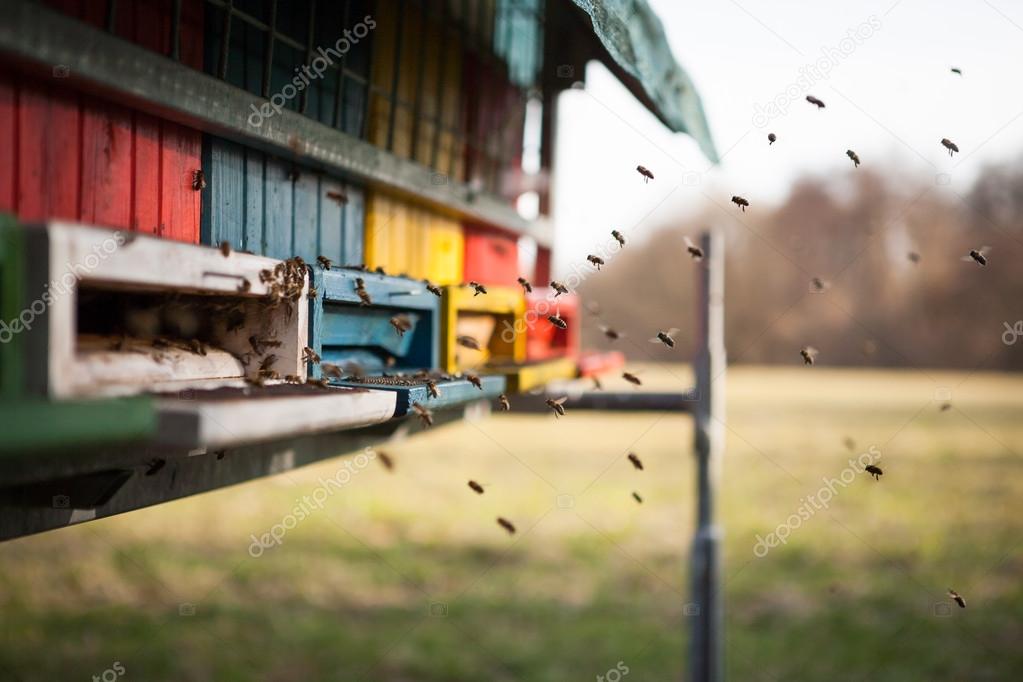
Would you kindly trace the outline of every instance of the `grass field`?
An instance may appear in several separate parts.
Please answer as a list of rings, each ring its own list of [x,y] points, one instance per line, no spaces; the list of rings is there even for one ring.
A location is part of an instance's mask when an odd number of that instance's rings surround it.
[[[349,460],[337,459],[295,472],[123,516],[0,545],[0,674],[19,680],[100,679],[197,681],[274,680],[416,682],[593,680],[619,665],[625,680],[664,682],[683,679],[686,653],[687,558],[694,508],[691,421],[681,416],[572,412],[564,418],[513,414],[442,428],[387,449],[398,465],[392,474],[373,461],[259,558],[250,557],[251,535],[265,533]],[[728,375],[727,449],[720,488],[725,540],[728,669],[731,680],[1015,680],[1023,665],[1023,376],[955,373],[814,369],[735,368]],[[799,517],[805,499],[849,467],[848,459],[875,447],[885,474],[879,483],[860,472],[847,487],[839,481],[828,506]],[[657,388],[689,383],[681,367],[648,367],[642,377]],[[791,527],[787,542],[755,557],[754,544],[784,523]],[[494,522],[498,514],[513,520],[520,532],[510,538]],[[949,586],[964,594],[969,608],[950,607]],[[624,457],[632,449],[644,460],[645,471],[635,471]],[[481,497],[466,488],[469,477],[489,486]],[[940,411],[940,389],[950,390],[952,410]]]

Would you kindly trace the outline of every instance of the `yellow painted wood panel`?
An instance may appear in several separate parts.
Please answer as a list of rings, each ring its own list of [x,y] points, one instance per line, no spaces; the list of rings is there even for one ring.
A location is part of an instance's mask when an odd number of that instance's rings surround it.
[[[417,279],[426,278],[439,285],[462,283],[464,240],[460,223],[429,210],[377,192],[370,192],[367,199],[365,252],[367,265],[371,268],[382,267],[390,274],[404,274]]]

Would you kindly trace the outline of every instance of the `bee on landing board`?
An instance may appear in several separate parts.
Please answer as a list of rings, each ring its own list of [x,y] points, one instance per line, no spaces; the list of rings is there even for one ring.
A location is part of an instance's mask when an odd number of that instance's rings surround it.
[[[804,361],[804,365],[814,365],[819,352],[817,349],[811,346],[807,346],[800,350],[800,354]]]
[[[857,154],[852,150],[847,150],[846,154],[854,163],[854,167],[858,167],[860,164],[860,160]]]
[[[466,380],[472,385],[478,389],[482,391],[483,389],[482,382],[479,376],[471,373],[465,375]]]
[[[323,376],[341,380],[343,376],[343,370],[338,366],[331,363],[324,362],[320,364]]]
[[[563,294],[568,294],[569,290],[563,283],[556,281],[551,280],[550,284],[551,288],[555,290],[555,298]]]
[[[464,335],[456,336],[456,343],[461,346],[478,351],[482,349],[478,341],[473,337]]]
[[[438,297],[442,297],[442,290],[437,286],[428,280],[423,280],[424,285],[428,291]]]
[[[548,321],[553,325],[563,330],[568,328],[568,322],[561,318],[559,313],[555,313],[557,314],[547,316]]]
[[[532,286],[530,282],[526,278],[522,277],[518,277],[517,281],[522,287],[525,293],[532,293]]]
[[[468,282],[468,286],[474,289],[474,297],[483,294],[488,294],[487,290],[483,284],[473,281]]]
[[[557,399],[549,398],[545,400],[545,404],[555,413],[556,418],[566,415],[566,411],[564,405],[565,401],[567,401],[567,396],[565,396]]]
[[[473,480],[468,480],[468,487],[478,494],[484,494],[484,489],[482,485]]]
[[[879,466],[872,464],[865,466],[865,471],[874,477],[875,480],[879,480],[879,479],[883,474],[883,470]]]
[[[226,258],[230,257],[232,252],[232,248],[230,242],[225,240],[220,242],[219,248],[222,255]]]
[[[773,143],[777,140],[777,135],[773,133],[769,133],[768,136],[769,146],[774,144]]]
[[[650,343],[661,343],[669,348],[675,348],[675,342],[674,337],[680,330],[677,328],[671,328],[666,331],[658,331],[656,335],[649,340]]]
[[[498,517],[496,522],[510,534],[508,535],[514,535],[516,531],[515,526],[508,520],[502,517]]]
[[[511,407],[510,402],[506,394],[501,394],[499,397],[499,402],[501,407],[501,411],[510,411]]]
[[[440,398],[441,393],[437,385],[436,381],[429,378],[425,380],[425,384],[428,392],[428,396],[432,398]]]
[[[611,234],[614,239],[618,242],[620,246],[624,247],[625,243],[625,239],[621,232],[617,230],[612,230]]]
[[[416,402],[411,405],[413,410],[419,418],[422,424],[430,428],[434,424],[432,411]]]
[[[746,208],[750,205],[748,201],[744,198],[735,194],[731,199],[731,202],[737,205],[744,213]]]
[[[694,244],[688,236],[684,236],[684,241],[688,254],[696,261],[702,260],[705,254],[702,249]]]
[[[360,277],[355,278],[355,291],[360,300],[360,305],[367,306],[372,304],[371,296],[365,288],[365,281]]]
[[[406,314],[400,314],[391,317],[389,321],[391,325],[395,330],[399,337],[403,337],[406,332],[412,329],[413,323],[411,319]]]
[[[806,101],[814,105],[819,109],[823,109],[826,106],[824,102],[818,98],[812,95],[806,95]]]
[[[959,149],[957,145],[947,138],[942,138],[941,143],[949,152],[950,158],[955,153],[959,152]]]
[[[949,596],[951,597],[960,608],[966,608],[966,603],[964,598],[958,593],[949,587],[948,592]]]
[[[632,373],[627,372],[623,372],[622,378],[636,386],[641,386],[642,383],[639,377]]]
[[[636,170],[640,175],[644,177],[644,182],[646,183],[655,178],[653,174],[649,169],[641,165],[636,166]]]
[[[627,458],[633,465],[635,469],[643,471],[644,467],[641,461],[635,453],[629,451]]]
[[[324,389],[328,388],[329,384],[327,380],[322,378],[317,379],[310,377],[306,379],[306,384]]]
[[[600,271],[602,266],[606,264],[603,258],[595,255],[589,254],[586,258],[591,264],[595,266],[598,271]]]
[[[317,261],[323,270],[330,270],[332,265],[333,265],[332,261],[324,256],[321,255],[317,257]]]

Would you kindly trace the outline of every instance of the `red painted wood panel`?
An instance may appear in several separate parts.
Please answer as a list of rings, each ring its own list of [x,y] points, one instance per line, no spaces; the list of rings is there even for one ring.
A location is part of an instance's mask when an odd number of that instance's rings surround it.
[[[126,227],[131,225],[132,197],[131,193],[133,141],[131,111],[86,98],[82,110],[82,164],[81,183],[82,199],[79,220],[90,224]]]
[[[15,198],[16,194],[17,143],[18,136],[17,125],[17,103],[16,90],[9,74],[6,70],[0,68],[0,211],[16,212]]]
[[[518,264],[518,246],[517,237],[501,231],[466,224],[463,229],[464,237],[464,279],[477,281],[486,284],[516,286],[519,275]]]
[[[80,95],[66,88],[38,86],[21,80],[19,95],[18,127],[19,137],[16,202],[19,215],[25,220],[34,221],[50,218],[78,219],[80,206],[79,183],[81,163],[80,134],[81,130]]]
[[[163,120],[162,124],[161,167],[161,189],[160,212],[161,235],[173,239],[198,243],[198,230],[200,215],[200,192],[192,189],[194,171],[200,168],[201,146],[201,135],[197,132]]]
[[[136,112],[134,119],[134,134],[133,184],[132,191],[133,213],[131,228],[140,232],[156,235],[160,234],[160,194],[161,180],[160,171],[161,141],[159,120],[146,114]]]

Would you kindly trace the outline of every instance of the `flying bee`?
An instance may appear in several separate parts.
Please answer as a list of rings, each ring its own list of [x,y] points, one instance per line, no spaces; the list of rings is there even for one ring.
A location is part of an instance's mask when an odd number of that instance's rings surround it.
[[[510,402],[506,394],[501,394],[499,397],[500,406],[502,411],[510,411],[511,407]]]
[[[987,253],[991,248],[987,246],[983,246],[979,249],[970,249],[968,256],[963,256],[962,260],[967,261],[974,261],[982,266],[987,266]]]
[[[735,194],[731,199],[731,202],[737,205],[744,213],[746,208],[750,205],[748,201],[744,198]]]
[[[654,179],[654,174],[648,169],[641,165],[636,166],[636,170],[640,175],[644,177],[644,181],[646,184],[650,180]]]
[[[655,337],[649,339],[649,342],[654,343],[661,343],[670,348],[675,348],[675,342],[674,337],[680,330],[677,328],[671,328],[666,331],[658,331]]]
[[[872,464],[865,466],[865,471],[873,476],[875,480],[879,480],[879,479],[883,474],[883,470],[879,466]]]
[[[774,144],[773,143],[777,140],[777,136],[773,133],[768,133],[769,146]]]
[[[600,271],[601,267],[606,264],[603,258],[590,254],[592,255],[587,255],[586,259]]]
[[[386,453],[382,451],[374,451],[377,459],[378,459],[383,467],[389,472],[394,470],[395,466],[394,460],[391,456]]]
[[[860,160],[857,154],[852,150],[846,150],[846,154],[854,163],[854,167],[858,167],[860,164]]]
[[[631,383],[637,386],[641,386],[642,383],[639,377],[634,374],[627,372],[623,372],[622,378]]]
[[[406,332],[412,329],[413,323],[411,319],[406,314],[400,314],[392,317],[389,319],[391,325],[395,330],[399,337],[403,337]]]
[[[811,291],[814,293],[822,293],[830,287],[830,283],[824,280],[819,277],[813,277],[810,282],[811,286]]]
[[[487,290],[484,285],[474,281],[470,281],[467,285],[474,289],[474,297],[483,294],[488,294]]]
[[[617,230],[612,230],[611,234],[614,239],[619,243],[619,245],[623,247],[626,244],[625,239],[621,232]]]
[[[478,389],[482,391],[483,389],[482,382],[479,376],[471,373],[465,375],[466,380],[472,385]]]
[[[810,103],[818,107],[819,110],[825,108],[825,103],[818,98],[812,95],[807,95],[805,99]]]
[[[563,330],[568,328],[568,322],[561,318],[559,313],[555,313],[557,314],[547,316],[548,321],[553,325]]]
[[[260,370],[262,371],[269,370],[273,364],[277,361],[278,357],[274,354],[270,354],[263,358],[260,364]]]
[[[638,493],[634,491],[632,494],[633,499],[638,503],[642,504],[643,503],[643,499],[642,498]]]
[[[612,341],[620,339],[624,335],[613,328],[606,326],[602,325],[599,327],[605,337]]]
[[[947,402],[943,403],[940,407],[940,411],[942,412],[949,411],[951,408],[951,404]]]
[[[309,363],[313,363],[315,364],[320,363],[321,359],[319,355],[313,349],[309,347],[305,347],[303,350],[303,361]]]
[[[508,520],[502,517],[497,517],[497,523],[503,528],[511,535],[515,534],[516,530],[515,526]]]
[[[331,363],[324,362],[320,364],[321,371],[324,376],[341,380],[343,376],[343,370],[338,366]]]
[[[364,281],[361,277],[357,277],[355,281],[355,290],[360,300],[360,305],[372,305],[372,300],[369,294],[366,290]]]
[[[947,138],[942,138],[941,143],[949,152],[949,157],[953,156],[954,153],[959,152],[959,149],[957,145]]]
[[[328,191],[326,194],[327,198],[331,199],[340,205],[344,205],[348,203],[348,199],[347,195],[343,192],[339,191]]]
[[[567,399],[567,396],[557,399],[549,398],[545,400],[545,404],[553,410],[557,418],[566,414],[564,404]]]
[[[628,452],[627,458],[633,465],[635,469],[639,470],[643,470],[644,466],[638,456],[632,452]]]
[[[909,261],[915,264],[919,263],[921,259],[921,255],[919,253],[914,251],[907,252],[907,257]]]
[[[603,386],[598,376],[594,376],[592,377],[591,377],[594,385],[594,389],[597,390],[602,390]]]
[[[958,593],[949,587],[948,592],[949,596],[951,597],[960,608],[966,608],[966,603],[964,598]]]
[[[811,346],[806,346],[800,350],[800,355],[802,356],[805,365],[814,365],[819,352],[817,349]]]
[[[328,388],[329,384],[327,380],[322,378],[317,379],[310,377],[306,379],[306,384],[316,386],[320,388],[324,389]]]
[[[556,291],[555,298],[563,294],[568,294],[569,290],[563,283],[556,281],[551,280],[550,284],[551,288]]]
[[[442,290],[437,286],[432,283],[428,280],[424,280],[423,282],[427,290],[431,293],[438,297],[442,297]]]
[[[532,286],[530,282],[526,278],[522,277],[518,277],[518,282],[522,287],[525,293],[532,293]]]
[[[478,341],[473,337],[464,335],[456,336],[456,343],[461,346],[478,351],[482,349]]]
[[[427,427],[431,427],[434,423],[432,411],[416,402],[413,402],[412,408],[421,421],[421,423]]]
[[[952,67],[950,70],[951,72],[961,76],[963,75],[961,69],[957,67]]]
[[[702,249],[694,244],[688,236],[684,236],[684,242],[688,253],[694,261],[701,261],[705,255]]]
[[[843,444],[852,452],[855,448],[855,442],[852,438],[847,436],[843,438]]]
[[[468,487],[478,494],[484,494],[484,489],[482,485],[473,480],[468,480]]]
[[[321,256],[317,256],[317,261],[321,268],[325,270],[330,270],[333,264],[331,260],[325,256],[319,255]]]
[[[225,240],[220,242],[219,248],[222,255],[226,258],[230,257],[232,250],[231,243]]]
[[[205,189],[207,185],[204,171],[201,169],[197,169],[193,171],[192,182],[192,189],[195,191],[199,191]]]

